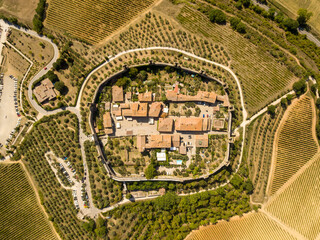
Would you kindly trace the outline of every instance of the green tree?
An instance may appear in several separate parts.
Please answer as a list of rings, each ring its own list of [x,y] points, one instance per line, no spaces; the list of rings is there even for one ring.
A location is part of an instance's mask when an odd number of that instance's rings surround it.
[[[130,78],[135,78],[139,72],[137,68],[130,68],[129,73],[128,73]]]
[[[298,11],[298,15],[297,20],[299,24],[299,26],[303,27],[307,25],[307,23],[310,19],[313,14],[311,13],[313,12],[308,12],[307,9],[299,9]]]
[[[65,82],[59,81],[54,84],[54,88],[57,90],[62,94],[65,90],[66,87],[64,83]]]
[[[131,79],[127,77],[123,77],[123,78],[118,79],[116,83],[117,86],[120,87],[126,87],[131,81]]]
[[[287,102],[288,102],[286,98],[281,98],[281,106],[285,108],[286,108],[287,104]]]
[[[267,109],[268,114],[269,114],[273,117],[275,115],[275,111],[276,107],[273,105],[269,105]]]
[[[319,110],[320,108],[320,99],[319,97],[316,101],[316,105],[318,108]]]
[[[146,169],[145,171],[145,175],[147,179],[152,179],[157,175],[157,171],[153,163],[150,163]]]
[[[214,9],[209,12],[209,18],[211,22],[220,24],[224,24],[226,21],[226,16],[221,10],[217,9]]]
[[[303,94],[306,90],[306,81],[303,79],[302,79],[298,81],[293,84],[293,89],[295,92],[297,96],[299,96]]]
[[[298,29],[299,25],[298,21],[294,20],[290,18],[286,18],[282,23],[286,30],[290,31],[291,32],[296,33],[297,31],[297,27]]]

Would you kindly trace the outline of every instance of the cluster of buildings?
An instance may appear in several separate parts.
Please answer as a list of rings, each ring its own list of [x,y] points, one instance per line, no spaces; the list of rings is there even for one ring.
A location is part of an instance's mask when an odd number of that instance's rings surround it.
[[[156,135],[152,134],[148,135],[142,134],[137,134],[137,147],[140,152],[150,149],[165,149],[178,150],[180,154],[186,154],[189,147],[208,147],[209,143],[208,133],[213,127],[217,129],[223,129],[225,124],[225,120],[217,119],[212,120],[203,114],[203,117],[194,117],[190,118],[182,117],[177,117],[173,118],[167,117],[169,110],[164,103],[155,101],[155,96],[152,92],[142,93],[138,94],[138,102],[132,102],[132,93],[130,92],[124,94],[123,87],[112,86],[112,103],[106,103],[106,111],[103,117],[104,132],[107,134],[113,134],[113,116],[118,122],[124,118],[130,121],[134,118],[150,118],[148,119],[158,118],[157,130],[160,134]],[[213,92],[200,91],[194,96],[180,94],[178,88],[174,90],[167,91],[166,96],[167,100],[173,102],[204,102],[210,104],[214,108],[212,112],[219,111],[219,105],[217,103],[226,107],[230,107],[228,96],[220,96]],[[181,134],[191,134],[195,135],[193,143],[181,140]],[[132,130],[130,134],[132,135]]]
[[[196,135],[195,138],[195,144],[194,146],[188,145],[188,143],[183,142],[182,143],[180,134],[163,134],[159,135],[138,135],[137,138],[137,147],[139,151],[140,152],[144,152],[145,150],[154,149],[163,149],[178,150],[180,154],[187,154],[187,148],[196,147],[200,147],[207,148],[209,144],[209,141],[208,134],[200,135]]]
[[[42,81],[41,81],[40,85],[36,86],[33,92],[39,103],[43,103],[48,101],[53,100],[56,98],[57,94],[54,88],[54,86],[50,79],[47,78]]]

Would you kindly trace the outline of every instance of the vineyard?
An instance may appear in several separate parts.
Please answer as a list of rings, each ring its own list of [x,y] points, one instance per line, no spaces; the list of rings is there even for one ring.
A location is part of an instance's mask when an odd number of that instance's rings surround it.
[[[55,235],[52,230],[46,217],[39,206],[34,192],[21,165],[19,164],[0,164],[0,203],[1,201],[0,210],[0,239],[24,239],[29,240],[33,239],[36,240],[40,239],[47,240],[56,239]]]
[[[297,79],[292,72],[290,72],[286,65],[282,64],[274,57],[268,53],[274,50],[271,45],[267,40],[260,37],[259,41],[254,45],[250,41],[239,34],[235,33],[231,28],[223,25],[212,24],[207,17],[198,11],[186,6],[182,8],[178,18],[181,24],[192,32],[196,32],[200,33],[205,37],[213,41],[224,45],[231,59],[231,64],[232,68],[238,75],[243,87],[245,99],[249,113],[253,113],[275,98],[280,94],[289,89],[291,84]],[[251,40],[253,42],[253,34]]]
[[[269,172],[271,165],[273,145],[274,141],[275,133],[283,115],[285,110],[280,106],[278,106],[276,112],[275,116],[273,117],[266,113],[251,124],[248,129],[247,143],[246,146],[249,146],[247,150],[247,161],[249,168],[249,174],[255,188],[251,199],[255,202],[263,202],[265,195],[267,185],[268,181]]]
[[[123,26],[135,17],[141,12],[153,4],[154,0],[138,0],[134,1],[122,0],[107,0],[109,1],[97,0],[84,1],[78,0],[73,1],[59,0],[51,0],[49,3],[49,7],[47,13],[47,17],[45,25],[50,28],[59,30],[80,39],[83,39],[90,43],[96,43],[102,40],[107,36],[111,34],[118,29]]]
[[[71,192],[64,189],[59,183],[55,175],[45,157],[45,153],[52,150],[56,156],[62,158],[67,157],[69,161],[76,170],[78,178],[82,178],[83,174],[83,167],[81,155],[79,147],[78,118],[66,110],[55,115],[46,116],[34,124],[32,129],[24,139],[14,155],[14,160],[22,159],[26,165],[30,173],[37,184],[42,203],[60,236],[64,239],[89,239],[86,231],[81,227],[81,223],[76,216],[77,212],[73,204]]]
[[[272,176],[268,192],[269,191],[272,195],[293,175],[316,153],[318,148],[317,141],[312,132],[313,132],[315,127],[313,123],[313,103],[311,99],[305,95],[304,95],[291,106],[288,110],[288,116],[283,119],[277,133],[275,146],[274,165],[274,169],[271,176]]]
[[[287,225],[293,228],[309,239],[315,239],[320,233],[320,213],[319,209],[320,195],[320,191],[319,187],[320,181],[319,177],[320,175],[320,155],[318,152],[307,164],[301,171],[301,174],[297,174],[289,185],[283,191],[268,203],[266,210],[279,219]]]
[[[187,240],[230,240],[243,239],[262,240],[266,239],[281,240],[287,240],[296,239],[279,226],[277,223],[270,219],[262,213],[250,213],[248,215],[235,220],[235,219],[228,222],[224,221],[214,225],[203,227],[191,233],[186,239]]]

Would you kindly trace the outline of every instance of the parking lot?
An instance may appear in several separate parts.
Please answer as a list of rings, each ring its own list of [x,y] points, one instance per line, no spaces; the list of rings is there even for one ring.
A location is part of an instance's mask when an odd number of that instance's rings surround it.
[[[1,96],[0,105],[0,144],[5,145],[7,140],[9,139],[12,134],[12,132],[16,127],[19,121],[19,117],[18,116],[19,112],[17,110],[17,88],[15,82],[16,82],[12,77],[11,79],[8,75],[4,75],[3,80]],[[16,101],[16,106],[15,104]]]

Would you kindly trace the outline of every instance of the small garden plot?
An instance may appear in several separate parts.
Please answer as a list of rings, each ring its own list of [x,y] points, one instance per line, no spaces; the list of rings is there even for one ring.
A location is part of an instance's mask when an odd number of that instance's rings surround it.
[[[109,138],[106,147],[106,156],[111,162],[113,169],[118,173],[123,176],[129,176],[133,174],[138,174],[140,175],[144,173],[145,168],[150,162],[150,158],[148,153],[140,153],[136,147],[137,141],[137,137],[118,137],[116,138]]]

